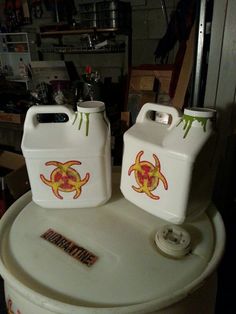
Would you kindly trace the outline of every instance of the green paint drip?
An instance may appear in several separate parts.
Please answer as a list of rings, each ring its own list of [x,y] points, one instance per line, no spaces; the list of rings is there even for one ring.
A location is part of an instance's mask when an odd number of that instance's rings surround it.
[[[195,121],[199,122],[202,126],[203,127],[203,131],[206,132],[206,126],[208,118],[202,117],[197,117],[186,115],[183,116],[183,117],[177,125],[177,127],[180,123],[184,122],[183,130],[185,130],[185,132],[183,138],[186,138],[188,134],[190,129],[191,129],[193,122]]]
[[[89,130],[89,117],[90,113],[85,113],[86,119],[86,136],[88,136]]]
[[[72,125],[74,125],[78,115],[78,112],[75,112],[75,117],[72,123]]]
[[[87,137],[89,133],[89,123],[90,125],[89,117],[90,113],[85,113],[80,112],[80,115],[78,129],[80,130],[82,128],[83,120],[83,113],[85,116],[86,123],[85,128],[86,129],[85,132]],[[73,124],[74,124],[78,117],[78,112],[76,112],[75,119],[74,118]]]
[[[205,118],[197,118],[197,122],[198,120],[199,124],[200,122],[203,127],[204,132],[206,132],[206,128],[207,120],[209,119]]]
[[[80,120],[78,128],[80,130],[82,125],[83,119],[83,114],[84,113],[80,112]]]
[[[82,126],[83,122],[83,113],[85,116],[85,121],[86,119],[85,124],[86,122],[85,129],[85,133],[87,137],[89,133],[89,123],[90,125],[89,117],[90,113],[88,112],[85,113],[81,112],[80,113],[80,119],[79,116],[78,118],[79,114],[77,111],[75,114],[75,118],[73,122],[74,125],[76,121],[79,117],[79,124],[78,129],[80,130]],[[104,112],[99,113],[103,115],[103,119],[107,126],[108,127],[109,127],[109,123],[108,120],[106,120],[104,116]]]

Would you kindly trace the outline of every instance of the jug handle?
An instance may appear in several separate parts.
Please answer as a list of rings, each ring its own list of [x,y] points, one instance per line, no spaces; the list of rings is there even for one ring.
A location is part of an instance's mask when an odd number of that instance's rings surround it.
[[[148,116],[148,112],[153,111],[161,113],[165,113],[171,116],[171,121],[169,125],[168,129],[170,129],[178,123],[181,117],[182,116],[180,111],[178,111],[175,107],[171,106],[158,104],[154,103],[147,103],[143,105],[137,117],[136,121],[137,123],[150,122],[150,121],[155,122]]]
[[[66,123],[71,122],[73,121],[74,117],[75,114],[73,110],[65,106],[61,105],[40,105],[36,106],[37,105],[30,107],[27,112],[24,124],[24,128],[33,128],[39,123],[36,116],[37,116],[37,114],[59,113],[63,113],[67,115],[69,119]]]

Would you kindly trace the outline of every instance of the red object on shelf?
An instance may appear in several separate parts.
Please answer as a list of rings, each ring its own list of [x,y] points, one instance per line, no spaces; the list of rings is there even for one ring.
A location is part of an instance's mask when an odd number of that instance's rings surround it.
[[[86,74],[91,74],[92,70],[91,66],[86,66],[85,71]]]

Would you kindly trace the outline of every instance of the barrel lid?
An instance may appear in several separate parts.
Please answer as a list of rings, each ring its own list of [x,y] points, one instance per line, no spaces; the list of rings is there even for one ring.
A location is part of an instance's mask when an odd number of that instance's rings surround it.
[[[116,184],[113,189],[113,196],[107,204],[96,208],[64,209],[43,209],[31,201],[31,193],[26,194],[11,207],[0,223],[0,272],[4,279],[28,298],[35,294],[42,298],[46,297],[48,301],[43,303],[50,308],[50,301],[62,303],[68,306],[100,308],[118,307],[122,308],[135,306],[155,300],[160,303],[162,299],[173,301],[173,296],[189,292],[186,287],[190,287],[209,267],[215,248],[217,230],[213,220],[205,214],[193,222],[182,226],[191,237],[191,252],[180,258],[174,258],[162,253],[157,247],[155,241],[156,232],[164,226],[166,222],[143,211],[123,198]],[[78,313],[67,309],[67,311],[57,313]],[[37,303],[37,298],[31,297]]]

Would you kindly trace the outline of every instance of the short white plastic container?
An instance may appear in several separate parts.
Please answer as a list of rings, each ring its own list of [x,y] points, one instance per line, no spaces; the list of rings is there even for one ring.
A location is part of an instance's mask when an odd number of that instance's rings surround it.
[[[142,107],[137,118],[136,124],[126,131],[124,135],[124,146],[122,166],[121,186],[121,190],[125,198],[152,214],[175,224],[182,224],[187,218],[191,219],[205,210],[210,203],[215,171],[215,155],[216,137],[213,127],[213,122],[215,115],[215,111],[211,109],[203,109],[197,108],[185,109],[183,115],[172,106],[166,106],[157,104],[147,103]],[[165,115],[169,116],[169,123],[165,124],[155,121],[150,118],[150,113],[154,112],[160,115]]]
[[[62,209],[53,209],[49,211],[33,203],[29,192],[12,205],[0,221],[0,273],[4,280],[6,301],[9,313],[32,314],[129,314],[153,313],[162,314],[214,314],[216,290],[216,272],[223,253],[225,242],[225,234],[223,222],[217,210],[212,206],[195,221],[181,226],[187,233],[190,240],[190,250],[180,257],[166,255],[155,243],[155,238],[160,235],[167,222],[145,212],[123,198],[117,182],[111,200],[98,208]],[[171,245],[173,250],[178,250],[183,241],[172,241],[174,233],[167,238],[167,246]]]
[[[65,106],[56,105],[44,106],[34,106],[29,109],[27,113],[24,125],[24,132],[22,142],[22,150],[25,158],[31,186],[34,202],[43,207],[52,208],[60,208],[83,207],[97,206],[106,202],[111,197],[111,164],[110,141],[110,126],[105,113],[105,107],[104,103],[96,101],[89,101],[80,103],[76,112]],[[44,123],[36,118],[40,115],[60,114],[64,115],[68,121],[60,122],[50,122]]]

